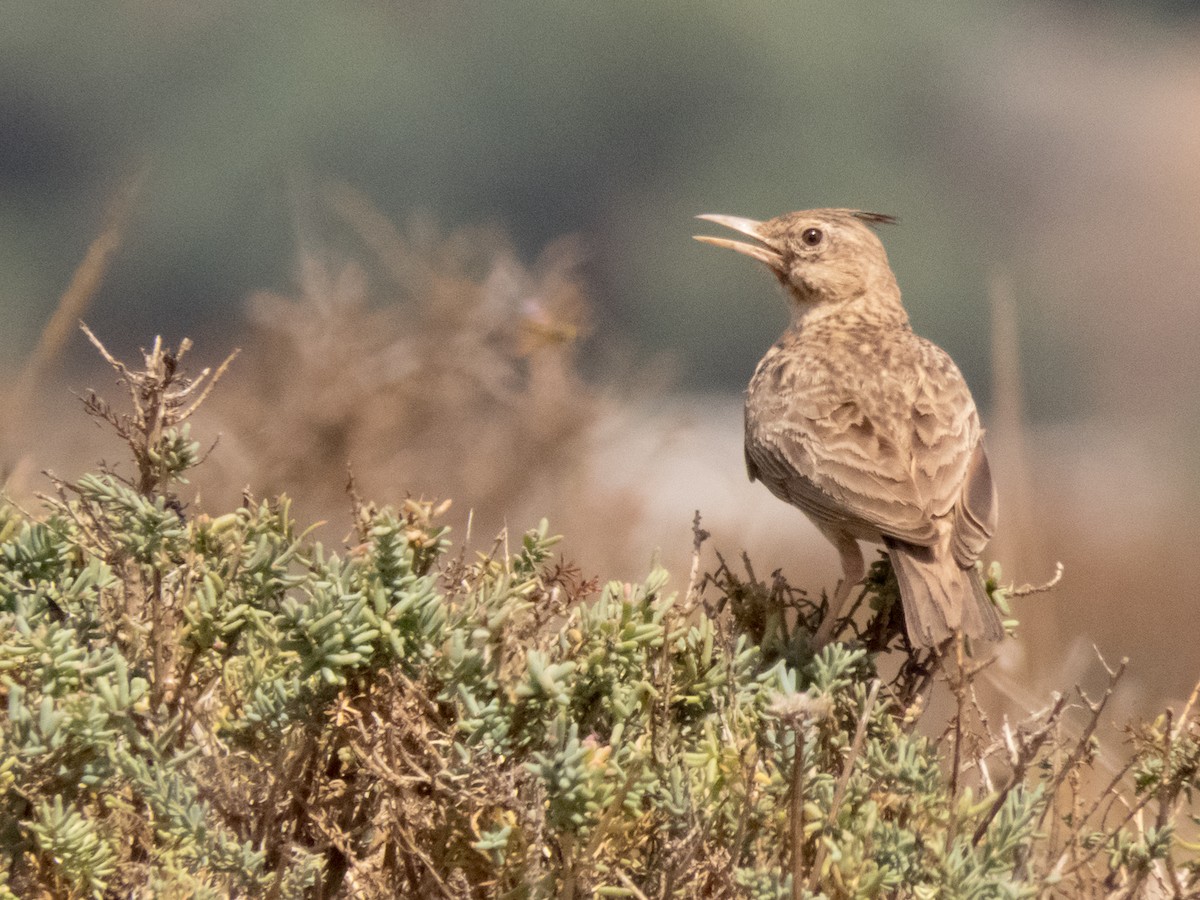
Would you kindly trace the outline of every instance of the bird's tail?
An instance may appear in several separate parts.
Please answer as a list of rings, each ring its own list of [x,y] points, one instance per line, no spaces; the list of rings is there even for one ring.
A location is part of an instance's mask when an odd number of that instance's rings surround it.
[[[909,639],[916,646],[937,647],[960,630],[967,637],[989,641],[999,640],[1004,632],[997,610],[987,594],[981,576],[975,568],[965,569],[959,566],[947,547],[922,547],[887,538],[886,545],[900,589]]]

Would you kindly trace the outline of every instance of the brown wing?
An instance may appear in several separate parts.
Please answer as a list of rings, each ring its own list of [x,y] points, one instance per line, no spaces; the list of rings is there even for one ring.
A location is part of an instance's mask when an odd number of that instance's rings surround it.
[[[980,556],[987,542],[995,531],[998,514],[998,501],[984,445],[980,440],[972,455],[956,511],[952,547],[955,559],[962,567],[971,567]]]
[[[947,515],[959,501],[972,468],[982,433],[975,405],[965,381],[948,354],[930,342],[917,338],[920,354],[919,377],[911,408],[913,426],[912,459],[914,480],[930,514],[936,516]],[[990,484],[985,455],[980,468]]]
[[[887,372],[863,359],[858,378],[832,377],[813,371],[812,360],[798,364],[804,370],[789,378],[765,371],[779,389],[764,392],[764,400],[747,405],[747,460],[752,478],[756,475],[777,493],[821,521],[873,530],[920,546],[934,543],[939,533],[932,520],[947,514],[956,506],[980,432],[977,414],[962,376],[944,351],[927,342],[907,334],[908,341],[887,356]]]

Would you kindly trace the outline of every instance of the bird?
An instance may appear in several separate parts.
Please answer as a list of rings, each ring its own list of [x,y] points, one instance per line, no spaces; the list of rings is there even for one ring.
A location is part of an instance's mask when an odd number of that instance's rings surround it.
[[[998,500],[983,441],[984,432],[972,395],[958,367],[942,348],[914,333],[877,227],[898,222],[893,216],[851,209],[815,209],[788,213],[764,221],[709,213],[698,217],[749,237],[751,242],[697,234],[695,240],[736,251],[764,264],[782,285],[791,311],[791,323],[754,369],[745,399],[745,461],[750,481],[761,481],[776,497],[802,510],[838,551],[843,573],[811,644],[818,649],[830,641],[846,598],[866,574],[860,541],[884,545],[896,576],[910,645],[917,648],[940,648],[958,634],[986,642],[1003,638],[1003,625],[984,585],[978,561],[997,524]]]

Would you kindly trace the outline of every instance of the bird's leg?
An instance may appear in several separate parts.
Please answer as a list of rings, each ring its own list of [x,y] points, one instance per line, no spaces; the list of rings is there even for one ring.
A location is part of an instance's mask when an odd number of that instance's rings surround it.
[[[854,586],[863,579],[865,572],[865,565],[863,556],[857,540],[843,533],[829,536],[839,552],[843,571],[843,575],[836,588],[825,617],[815,634],[813,640],[814,649],[819,650],[829,642],[841,611]]]

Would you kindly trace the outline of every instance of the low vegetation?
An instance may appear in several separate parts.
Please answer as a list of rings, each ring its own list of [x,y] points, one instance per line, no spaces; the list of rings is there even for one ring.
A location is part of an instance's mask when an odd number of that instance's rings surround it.
[[[1129,727],[1125,763],[1110,773],[1097,767],[1095,731],[1124,663],[1110,670],[1107,693],[1054,695],[1028,722],[991,724],[976,694],[982,663],[962,644],[938,656],[906,645],[894,581],[884,560],[877,562],[834,643],[815,654],[808,643],[823,606],[779,577],[758,578],[748,560],[701,575],[704,535],[697,517],[695,566],[685,580],[654,569],[641,584],[599,583],[566,562],[545,522],[521,535],[503,534],[485,553],[454,546],[439,519],[446,505],[416,499],[381,509],[352,493],[356,524],[345,541],[328,548],[291,516],[289,499],[245,497],[241,507],[217,516],[191,511],[179,492],[204,455],[187,422],[224,370],[189,378],[183,366],[187,343],[172,352],[157,341],[138,368],[115,359],[93,340],[130,390],[128,411],[90,394],[84,408],[126,440],[134,464],[127,474],[111,467],[53,486],[39,511],[0,508],[0,897],[837,897],[1194,896],[1200,880],[1194,793],[1200,786],[1200,728],[1195,695],[1181,710]],[[948,722],[931,713],[933,694],[950,698]],[[992,570],[993,597],[1007,611],[1009,596]]]

